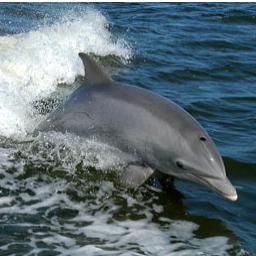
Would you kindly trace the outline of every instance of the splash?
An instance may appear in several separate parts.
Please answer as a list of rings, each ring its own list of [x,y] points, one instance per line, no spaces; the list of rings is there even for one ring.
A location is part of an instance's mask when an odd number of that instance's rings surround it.
[[[54,253],[64,255],[161,255],[229,255],[229,251],[235,251],[236,244],[226,236],[218,235],[203,238],[197,235],[200,226],[183,216],[181,219],[171,218],[170,213],[171,207],[183,208],[183,206],[169,201],[160,200],[160,194],[142,187],[131,193],[120,186],[112,173],[118,174],[131,159],[114,148],[100,143],[96,140],[83,138],[70,134],[62,134],[54,132],[41,133],[32,143],[17,145],[17,149],[0,149],[0,195],[0,222],[4,230],[13,230],[9,240],[0,241],[0,250],[10,254],[13,248],[23,250],[23,255],[47,253]],[[20,237],[26,237],[28,239],[20,241]],[[247,255],[245,252],[239,255]]]
[[[133,194],[116,187],[111,179],[95,180],[95,174],[90,178],[82,179],[86,169],[78,170],[70,178],[67,172],[56,169],[41,172],[34,162],[32,166],[25,160],[15,162],[16,171],[12,173],[12,163],[11,158],[8,167],[8,159],[5,159],[6,165],[2,170],[0,184],[2,191],[2,196],[0,202],[0,213],[3,229],[13,230],[8,241],[0,242],[0,250],[10,255],[13,247],[21,249],[24,255],[47,253],[53,253],[64,255],[153,255],[228,255],[228,251],[233,249],[234,245],[229,243],[229,239],[224,236],[214,236],[206,238],[200,238],[196,236],[196,232],[199,228],[198,224],[185,220],[174,220],[166,217],[159,217],[159,214],[165,216],[164,210],[157,194],[146,192],[141,188]],[[158,216],[159,224],[154,221]],[[20,241],[19,237],[27,237]],[[12,222],[15,215],[15,224]]]
[[[40,100],[48,97],[57,90],[57,85],[63,83],[68,84],[72,84],[78,75],[83,75],[84,71],[80,60],[77,55],[79,51],[95,54],[101,56],[113,55],[119,57],[121,61],[125,62],[133,55],[127,42],[121,39],[114,39],[109,29],[108,21],[100,12],[93,9],[88,9],[84,12],[77,15],[77,13],[69,14],[57,23],[51,25],[39,27],[36,31],[32,31],[15,35],[0,37],[0,135],[17,139],[21,139],[31,132],[38,123],[40,119],[36,113],[32,105],[35,100]]]

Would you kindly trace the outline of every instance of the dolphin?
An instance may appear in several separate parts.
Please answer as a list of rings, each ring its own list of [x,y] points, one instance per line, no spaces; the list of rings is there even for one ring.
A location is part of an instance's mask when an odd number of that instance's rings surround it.
[[[206,186],[213,191],[225,198],[234,201],[238,198],[236,190],[227,178],[223,161],[213,141],[200,124],[187,112],[172,101],[143,88],[120,83],[113,80],[94,59],[84,53],[78,53],[85,67],[84,83],[72,93],[62,107],[49,114],[45,121],[40,124],[37,130],[42,132],[51,131],[67,132],[76,134],[80,136],[97,138],[100,142],[113,146],[132,157],[120,175],[121,182],[128,187],[136,188],[141,185],[157,170],[166,175],[192,181]]]

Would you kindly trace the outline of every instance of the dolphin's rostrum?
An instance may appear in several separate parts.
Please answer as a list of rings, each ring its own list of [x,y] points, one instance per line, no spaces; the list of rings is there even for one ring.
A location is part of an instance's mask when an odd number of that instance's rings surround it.
[[[165,174],[199,183],[205,185],[225,198],[234,201],[238,198],[235,189],[227,178],[223,161],[211,138],[196,120],[188,113],[173,102],[150,91],[134,86],[122,84],[112,80],[96,62],[88,55],[84,53],[79,53],[85,68],[85,82],[69,98],[62,108],[50,114],[47,118],[39,127],[38,131],[47,131],[51,130],[74,133],[80,136],[93,136],[102,142],[114,146],[132,156],[134,160],[128,163],[121,175],[121,182],[128,186],[136,188],[142,184],[157,170]]]

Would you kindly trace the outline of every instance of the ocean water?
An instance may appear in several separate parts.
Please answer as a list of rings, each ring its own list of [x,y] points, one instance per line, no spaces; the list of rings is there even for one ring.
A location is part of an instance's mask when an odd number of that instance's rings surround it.
[[[256,251],[256,107],[256,5],[252,3],[189,3],[113,4],[109,3],[81,4],[57,3],[53,4],[27,3],[14,4],[0,3],[0,255],[153,255],[254,255]],[[79,86],[84,71],[77,53],[81,51],[93,54],[97,59],[116,80],[147,88],[176,102],[193,115],[205,128],[215,141],[223,157],[228,176],[237,189],[239,199],[236,203],[226,201],[204,187],[186,181],[176,180],[174,191],[164,192],[151,191],[146,185],[135,192],[119,187],[115,170],[122,169],[123,161],[116,149],[69,134],[47,133],[33,139],[31,134],[40,122],[45,119],[48,113],[63,103],[68,95]]]

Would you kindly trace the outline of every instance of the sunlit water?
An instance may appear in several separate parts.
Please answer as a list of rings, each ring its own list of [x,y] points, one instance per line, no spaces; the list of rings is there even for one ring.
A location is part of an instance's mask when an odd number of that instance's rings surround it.
[[[253,255],[256,250],[256,200],[256,48],[255,42],[256,8],[254,4],[75,4],[1,4],[0,9],[0,229],[0,255],[199,255]],[[48,113],[63,103],[68,95],[79,86],[84,70],[77,54],[82,51],[93,54],[115,79],[149,89],[178,103],[188,111],[205,127],[216,143],[224,159],[228,175],[238,190],[239,200],[234,203],[228,202],[201,186],[185,181],[176,181],[176,190],[165,192],[154,191],[146,185],[135,191],[123,189],[118,182],[118,172],[125,164],[128,156],[114,148],[70,134],[51,133],[41,134],[36,139],[31,136],[32,132]]]

